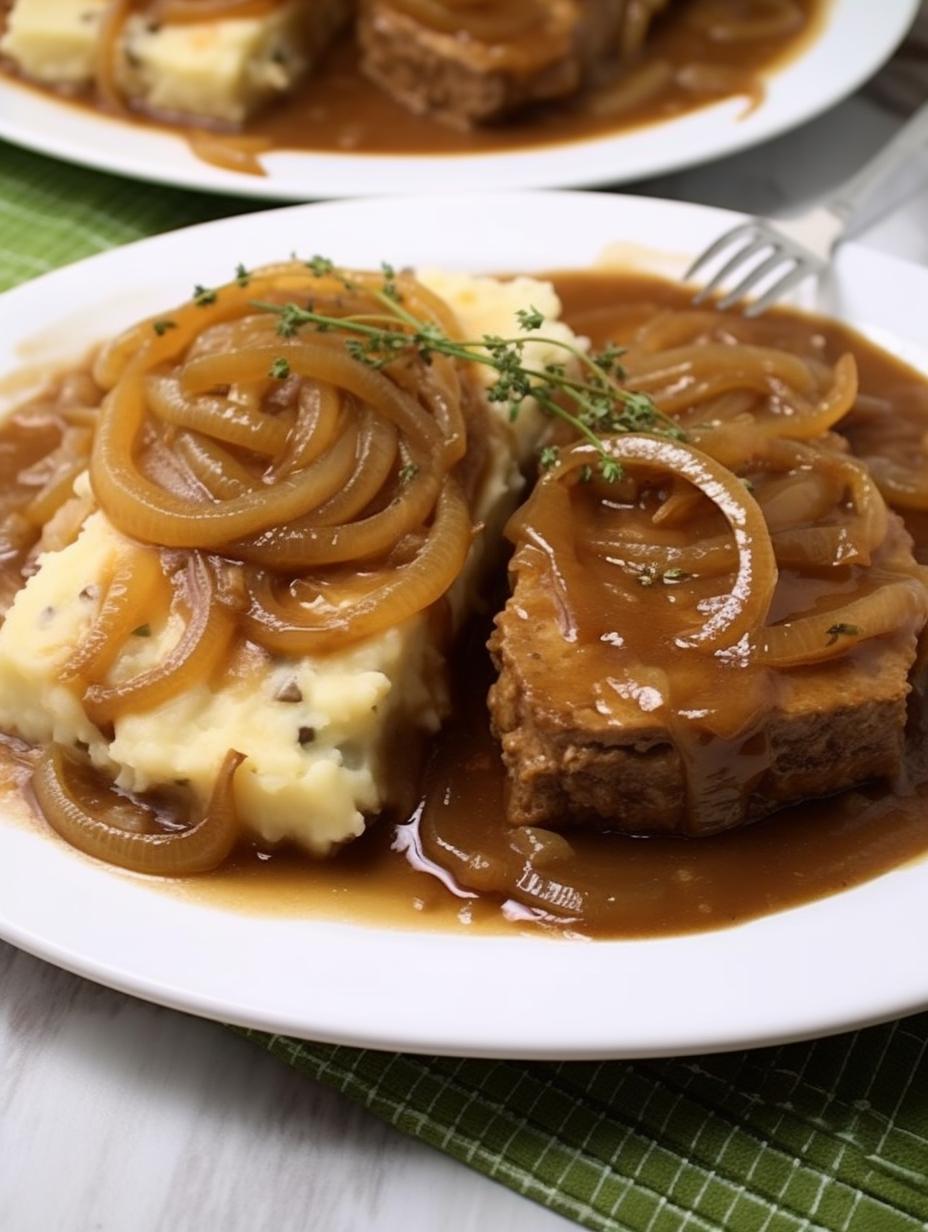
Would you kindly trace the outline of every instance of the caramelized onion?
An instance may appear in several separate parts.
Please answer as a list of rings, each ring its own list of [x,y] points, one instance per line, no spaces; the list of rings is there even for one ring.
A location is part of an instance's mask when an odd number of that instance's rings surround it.
[[[668,0],[626,0],[619,40],[620,58],[625,61],[633,59],[641,52],[655,16],[666,6]]]
[[[274,463],[275,477],[281,477],[312,463],[333,441],[338,432],[341,414],[341,405],[336,388],[329,384],[317,382],[300,388],[298,416],[282,454]]]
[[[634,351],[628,358],[627,367],[637,389],[652,391],[659,390],[662,384],[676,383],[685,378],[691,382],[718,377],[733,382],[753,382],[760,391],[768,391],[771,380],[779,380],[783,385],[807,392],[814,388],[814,380],[808,366],[801,358],[781,349],[756,345],[733,345],[716,342],[706,342],[701,345],[664,348],[647,357],[634,358]]]
[[[45,526],[73,494],[75,481],[86,469],[86,458],[81,457],[62,467],[25,509],[24,514],[35,526]]]
[[[606,438],[604,443],[609,455],[623,464],[646,467],[650,470],[687,480],[715,505],[729,524],[737,556],[737,570],[730,592],[699,628],[681,633],[679,643],[698,650],[711,652],[734,645],[764,621],[776,586],[777,572],[773,549],[761,508],[737,477],[706,454],[690,446],[664,438],[630,434]],[[599,453],[590,445],[573,446],[550,475],[555,483],[585,467],[596,467]]]
[[[135,464],[136,441],[142,425],[145,408],[143,387],[137,375],[129,374],[105,404],[91,462],[91,477],[95,493],[113,523],[127,534],[164,546],[214,549],[238,537],[291,521],[325,501],[343,486],[352,470],[357,438],[347,431],[324,456],[303,471],[280,480],[272,488],[260,487],[228,499],[193,506],[174,493],[165,491],[145,478]]]
[[[836,505],[845,487],[834,475],[813,464],[803,468],[798,459],[790,459],[792,469],[765,483],[761,491],[755,493],[771,532],[793,527],[798,523],[814,523],[823,519]]]
[[[615,83],[596,92],[586,105],[591,114],[599,116],[618,116],[646,105],[667,89],[674,77],[673,66],[667,61],[656,58],[628,71]]]
[[[163,876],[184,876],[211,870],[227,859],[238,838],[233,788],[235,773],[245,757],[231,749],[223,761],[203,817],[188,829],[145,832],[143,828],[151,817],[146,809],[119,799],[120,813],[129,812],[136,829],[114,824],[114,797],[94,783],[88,783],[88,772],[60,747],[53,744],[45,751],[36,768],[32,782],[35,795],[46,821],[69,843],[90,856],[132,871]]]
[[[755,494],[766,521],[777,565],[826,569],[853,564],[869,565],[874,551],[884,540],[889,526],[886,505],[864,466],[844,453],[795,441],[762,441],[739,461],[729,455],[725,465],[755,473],[781,471],[777,478],[765,482]],[[670,569],[701,577],[716,577],[737,568],[737,554],[734,542],[727,535],[690,540],[672,527],[673,520],[685,525],[685,513],[692,513],[701,495],[691,487],[686,491],[677,491],[659,507],[646,538],[632,538],[626,533],[619,543],[595,537],[589,547],[604,558],[662,571]],[[846,497],[850,508],[839,513],[841,521],[828,523]]]
[[[330,526],[312,524],[306,520],[271,529],[255,537],[235,542],[231,547],[235,557],[277,572],[293,571],[379,556],[389,552],[400,540],[428,517],[435,504],[440,485],[437,477],[421,467],[414,479],[404,486],[385,509],[344,525]]]
[[[913,445],[907,456],[902,453],[897,457],[888,451],[884,454],[876,453],[868,449],[862,457],[879,488],[889,502],[900,509],[916,511],[928,511],[928,471],[920,448]]]
[[[79,679],[85,682],[102,679],[114,662],[133,630],[145,623],[153,610],[157,609],[157,596],[166,584],[158,555],[150,550],[135,548],[125,552],[116,565],[98,613],[85,637],[60,670],[60,678],[66,682]]]
[[[86,713],[97,726],[105,725],[124,713],[137,713],[155,708],[180,693],[208,680],[227,654],[235,629],[233,613],[218,600],[216,581],[211,568],[202,556],[193,554],[182,572],[174,577],[179,600],[188,613],[187,624],[177,643],[160,663],[128,680],[112,684],[92,684],[83,697]]]
[[[813,404],[800,394],[794,393],[784,400],[784,405],[778,412],[762,422],[762,426],[775,435],[804,440],[822,435],[836,425],[853,407],[857,391],[857,375],[856,362],[851,354],[845,354],[835,363],[833,384],[818,402]]]
[[[62,433],[59,446],[31,466],[20,471],[17,477],[18,483],[39,489],[22,509],[22,515],[38,528],[44,526],[73,494],[74,482],[86,468],[93,434],[91,426],[67,426]]]
[[[193,433],[179,432],[173,442],[175,460],[184,463],[191,473],[216,501],[234,498],[255,490],[256,486],[255,476],[235,455],[214,440]]]
[[[874,550],[885,540],[888,527],[888,513],[885,502],[864,465],[856,459],[831,449],[814,448],[796,441],[776,441],[768,447],[767,456],[780,465],[813,468],[836,484],[841,492],[847,491],[854,514],[842,529],[844,546],[838,555],[828,559],[820,558],[817,563],[832,566],[852,563],[869,564]],[[794,522],[805,518],[811,521],[817,515],[812,511],[794,507],[792,518]],[[773,526],[778,542],[785,545],[787,530],[781,523]],[[804,528],[828,531],[829,527]]]
[[[398,451],[397,433],[391,424],[378,419],[369,413],[365,413],[363,425],[359,434],[355,468],[343,487],[303,520],[302,527],[306,529],[347,524],[359,516],[373,501],[386,484],[396,462]]]
[[[275,456],[287,445],[289,424],[273,416],[231,404],[226,400],[206,397],[190,398],[185,396],[177,377],[156,373],[145,378],[145,394],[149,410],[160,419],[174,426],[206,434],[220,441],[266,456]]]
[[[248,637],[269,650],[295,655],[323,652],[393,627],[440,599],[462,569],[471,545],[472,530],[466,502],[454,480],[448,481],[440,494],[434,521],[419,552],[412,561],[393,570],[386,581],[362,597],[349,602],[320,605],[317,592],[305,604],[290,596],[281,598],[272,579],[266,574],[253,575],[249,582],[252,604],[244,623]]]
[[[624,361],[632,387],[649,394],[662,413],[680,417],[688,430],[697,433],[700,446],[722,460],[729,454],[743,457],[756,443],[759,433],[766,438],[813,439],[834,428],[854,407],[857,394],[857,365],[852,355],[844,354],[832,368],[820,360],[792,353],[779,345],[762,345],[736,317],[709,311],[659,312],[636,332]],[[739,419],[750,429],[743,440],[725,454],[711,444],[707,433],[739,430]]]
[[[437,425],[414,399],[403,392],[385,375],[349,357],[341,339],[331,343],[324,336],[311,341],[265,346],[192,360],[183,371],[182,386],[186,392],[194,394],[207,390],[222,382],[255,380],[264,376],[277,358],[284,356],[291,370],[301,376],[337,386],[350,392],[364,404],[372,407],[389,420],[417,446],[443,452],[446,444]]]
[[[268,137],[263,137],[256,134],[222,133],[200,129],[188,131],[187,138],[191,151],[200,161],[223,169],[254,176],[264,176],[266,172],[259,155],[273,150],[273,141]]]
[[[914,632],[923,625],[928,614],[928,599],[923,581],[914,577],[886,583],[843,606],[768,627],[761,632],[752,646],[752,655],[766,665],[781,668],[792,668],[820,662],[843,655],[860,642],[905,631]]]
[[[730,0],[701,0],[687,14],[687,22],[718,43],[733,43],[784,38],[801,28],[804,19],[802,11],[794,0],[751,0],[746,4],[732,6]]]
[[[764,101],[765,89],[762,79],[755,73],[724,65],[708,63],[691,62],[680,67],[675,76],[677,83],[688,92],[700,96],[721,98],[739,94],[746,97],[747,105],[741,118],[755,110]]]

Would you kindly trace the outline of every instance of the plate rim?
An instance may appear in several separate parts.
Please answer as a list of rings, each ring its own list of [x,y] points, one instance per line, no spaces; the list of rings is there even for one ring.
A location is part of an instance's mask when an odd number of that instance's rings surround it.
[[[182,139],[162,130],[133,127],[116,117],[86,113],[35,88],[0,75],[0,137],[25,149],[91,169],[164,186],[260,200],[293,201],[326,200],[346,197],[465,190],[470,179],[491,190],[512,190],[605,187],[677,172],[738,153],[773,139],[817,117],[852,94],[886,62],[900,44],[914,21],[921,0],[883,0],[880,22],[871,23],[872,9],[856,0],[827,0],[831,10],[824,15],[822,29],[800,53],[769,74],[770,96],[738,129],[719,129],[724,139],[713,149],[694,143],[687,126],[731,122],[740,106],[738,98],[708,104],[684,115],[615,134],[542,146],[471,155],[360,155],[281,151],[279,157],[299,165],[299,176],[273,173],[263,178],[220,170],[193,158]],[[877,37],[859,37],[860,59],[835,87],[830,87],[830,73],[818,74],[821,90],[811,103],[795,105],[788,84],[792,74],[837,36],[839,22],[860,22],[862,36],[873,27]],[[622,154],[639,136],[654,137],[675,150],[662,158],[644,156],[631,166],[622,167]],[[139,142],[124,142],[125,154],[101,154],[100,138],[109,133],[115,144],[130,132],[147,136],[140,153],[134,151]],[[80,116],[88,131],[76,142],[60,134],[63,114]],[[781,115],[769,102],[783,82],[786,101]],[[17,102],[26,99],[21,111],[37,111],[32,123],[16,119]],[[332,177],[320,190],[317,178]],[[152,163],[152,156],[160,147],[162,154]]]
[[[754,947],[784,940],[799,952],[810,930],[825,938],[825,958],[840,958],[827,941],[835,920],[876,909],[896,924],[898,936],[911,935],[912,919],[926,918],[928,865],[899,869],[840,895],[733,928],[675,938],[577,943],[532,937],[470,936],[279,917],[257,917],[260,927],[248,942],[256,917],[220,911],[220,955],[240,940],[260,982],[261,944],[277,946],[292,929],[295,943],[313,941],[322,956],[315,986],[334,996],[334,1006],[296,1001],[266,1007],[192,986],[199,954],[170,975],[158,974],[165,956],[144,948],[145,969],[80,950],[81,938],[105,936],[106,920],[87,919],[80,893],[105,887],[113,910],[130,902],[128,917],[136,928],[157,894],[162,901],[179,902],[133,878],[94,864],[44,834],[26,830],[0,816],[0,911],[0,936],[39,957],[121,991],[204,1017],[349,1046],[464,1056],[576,1060],[702,1053],[779,1043],[867,1025],[921,1009],[928,1003],[928,972],[900,947],[897,954],[873,956],[874,987],[862,1000],[843,988],[841,1000],[774,1020],[741,1003],[742,989],[719,969],[712,987],[687,986],[688,973],[681,971],[679,994],[691,1017],[644,1030],[639,1008],[616,1026],[608,1016],[624,1008],[610,988],[592,990],[600,1017],[572,1037],[557,1017],[532,1029],[498,1014],[496,1021],[460,1024],[441,1006],[445,1026],[423,1025],[407,1004],[396,1005],[397,990],[415,988],[417,973],[432,976],[435,954],[483,981],[482,995],[511,993],[500,971],[486,973],[488,947],[498,948],[498,969],[514,962],[557,973],[574,992],[580,976],[599,981],[611,970],[652,982],[656,972],[679,965],[681,951],[695,971],[699,951],[723,938],[721,952],[753,961]],[[107,251],[27,282],[0,297],[23,337],[33,336],[29,318],[62,289],[106,285],[126,271],[150,271],[173,253],[209,249],[234,259],[240,252],[228,240],[251,231],[276,244],[282,229],[308,222],[351,233],[359,221],[435,210],[430,198],[304,204],[205,223]],[[527,199],[544,220],[553,219],[590,232],[633,233],[636,226],[662,233],[671,219],[703,236],[741,217],[715,208],[640,197],[552,192],[488,194],[484,199],[502,243],[519,233]],[[842,259],[846,266],[881,275],[897,299],[907,288],[928,292],[928,268],[849,244]],[[374,969],[365,973],[373,983],[360,991],[325,949],[328,942],[343,953],[374,947],[370,963],[409,962],[413,969],[391,984]],[[67,892],[53,905],[28,901],[11,870],[45,869]],[[790,975],[805,996],[814,997],[828,969],[806,964]],[[181,925],[200,925],[215,909],[189,902],[174,913]],[[736,1006],[744,1016],[739,1026],[717,1021],[706,997]],[[43,935],[34,927],[44,911],[57,912],[57,936]],[[463,193],[446,199],[446,211],[469,212],[473,200]],[[394,1020],[371,1022],[371,1003]],[[467,261],[473,269],[488,262],[477,251]],[[230,973],[218,972],[219,989]],[[895,889],[887,901],[886,881]]]

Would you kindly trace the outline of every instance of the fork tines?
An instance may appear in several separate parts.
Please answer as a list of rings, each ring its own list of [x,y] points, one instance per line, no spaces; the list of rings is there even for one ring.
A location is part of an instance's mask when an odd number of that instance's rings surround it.
[[[693,299],[696,304],[702,303],[721,290],[732,274],[744,272],[744,276],[717,301],[717,307],[723,310],[731,307],[766,280],[771,280],[764,294],[745,308],[745,316],[757,317],[806,277],[821,272],[826,262],[766,222],[759,219],[740,224],[726,232],[699,255],[686,272],[685,279],[690,280],[716,258],[738,244],[737,248]],[[782,276],[773,278],[782,269]],[[755,262],[754,257],[763,257]]]

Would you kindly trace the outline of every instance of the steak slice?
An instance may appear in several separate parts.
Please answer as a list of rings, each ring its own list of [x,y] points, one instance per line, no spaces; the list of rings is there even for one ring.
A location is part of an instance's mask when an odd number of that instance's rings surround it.
[[[583,87],[597,62],[612,53],[618,55],[629,0],[540,0],[537,27],[530,34],[508,42],[487,43],[463,34],[438,30],[412,16],[391,0],[362,0],[358,31],[363,72],[388,93],[415,113],[429,115],[462,129],[494,121],[529,104],[569,96]]]
[[[563,829],[577,826],[637,834],[660,832],[702,834],[736,826],[801,800],[828,795],[874,779],[891,778],[902,773],[910,674],[916,659],[918,631],[911,628],[861,644],[853,654],[805,668],[773,672],[774,701],[759,720],[710,748],[702,781],[721,779],[732,758],[741,758],[746,789],[735,793],[721,791],[711,802],[718,806],[694,823],[688,784],[692,774],[692,743],[688,756],[650,695],[660,696],[661,662],[642,663],[637,691],[612,688],[602,647],[573,644],[562,635],[554,590],[541,572],[519,568],[517,547],[514,589],[489,643],[500,676],[490,692],[491,718],[509,776],[509,823]],[[911,540],[894,513],[881,562],[891,571],[912,566]],[[743,688],[737,663],[719,669],[717,687],[724,698]]]

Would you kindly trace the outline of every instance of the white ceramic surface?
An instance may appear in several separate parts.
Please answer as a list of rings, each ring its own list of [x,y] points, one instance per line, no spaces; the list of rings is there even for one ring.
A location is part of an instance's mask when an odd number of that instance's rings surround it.
[[[79,109],[0,78],[0,137],[59,158],[142,179],[217,192],[277,200],[302,200],[374,194],[619,184],[704,162],[752,146],[810,119],[857,89],[892,53],[911,23],[920,0],[833,0],[821,33],[798,56],[770,76],[765,101],[750,115],[743,118],[744,100],[732,99],[665,122],[608,137],[520,151],[458,156],[367,156],[279,151],[266,157],[267,176],[262,178],[225,171],[194,158],[183,140],[169,133],[132,126]]]
[[[917,947],[905,943],[928,925],[928,863],[906,867],[839,896],[729,930],[675,939],[629,942],[572,943],[525,935],[498,937],[421,933],[299,919],[257,918],[204,906],[84,859],[47,835],[0,817],[0,936],[59,965],[136,995],[199,1014],[308,1037],[368,1046],[466,1054],[577,1058],[709,1051],[822,1033],[904,1013],[928,1004],[928,975]],[[560,193],[486,197],[481,228],[472,227],[472,198],[373,201],[307,206],[237,218],[160,237],[114,251],[27,284],[0,299],[0,370],[71,356],[96,336],[186,295],[194,279],[210,286],[231,273],[238,259],[252,265],[290,251],[323,252],[344,263],[424,262],[477,270],[589,264],[609,244],[621,239],[642,260],[672,237],[678,252],[660,257],[664,266],[678,266],[734,217],[715,210],[639,198]],[[928,370],[926,326],[912,307],[928,298],[928,270],[854,245],[843,252],[822,306],[879,336]]]

